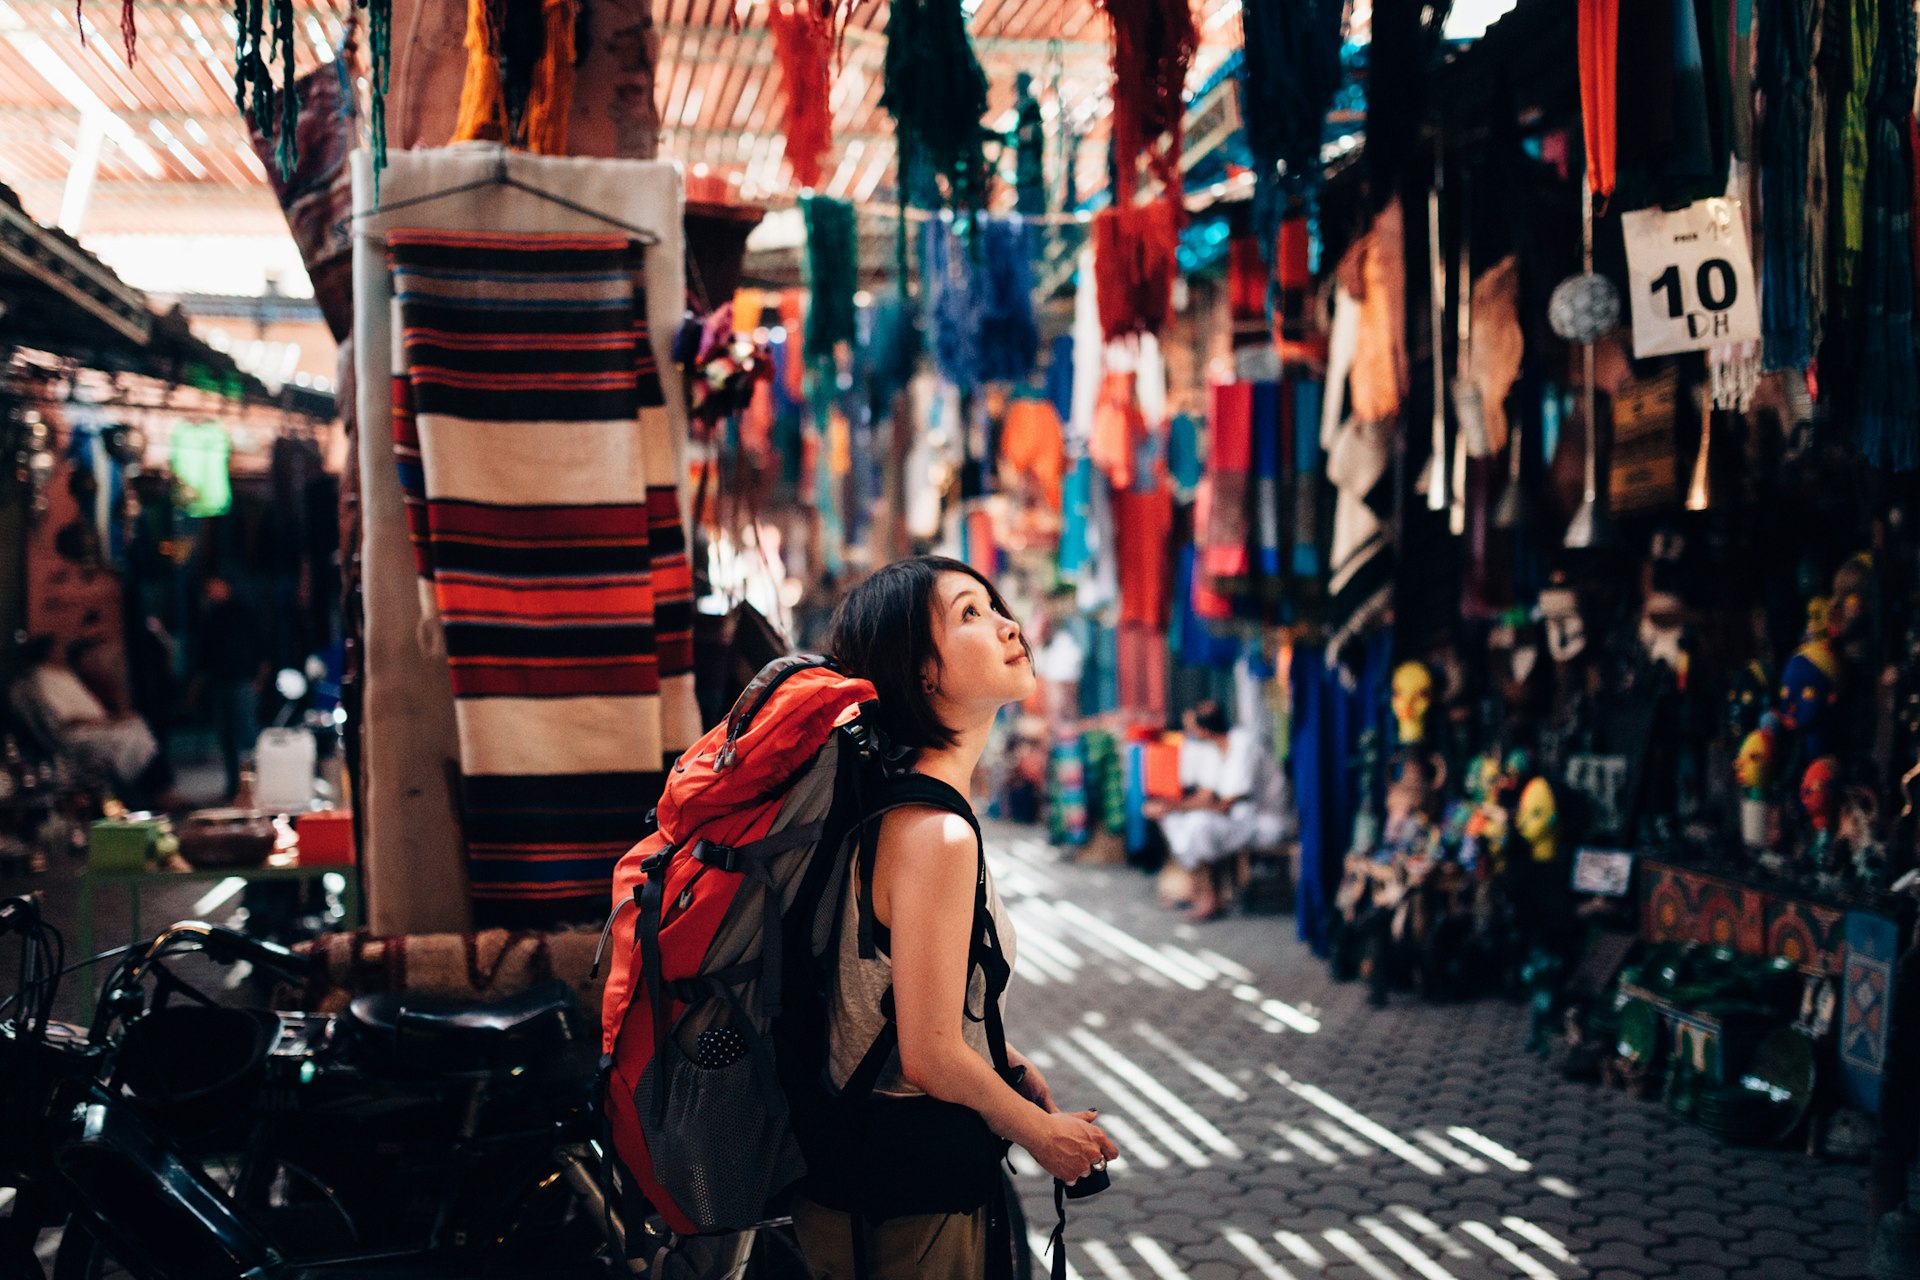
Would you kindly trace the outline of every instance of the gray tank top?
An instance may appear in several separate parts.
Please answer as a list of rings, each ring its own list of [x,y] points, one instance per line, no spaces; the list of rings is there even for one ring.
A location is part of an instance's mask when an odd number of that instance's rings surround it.
[[[863,960],[859,954],[859,876],[849,873],[841,910],[838,960],[832,985],[829,1024],[831,1078],[835,1089],[843,1087],[863,1059],[886,1024],[879,1005],[892,983],[892,963],[885,950],[879,950],[873,960]],[[970,972],[962,1029],[963,1040],[991,1065],[992,1060],[983,1017],[987,978],[977,965]],[[1016,963],[1016,942],[1012,922],[999,896],[990,866],[986,872],[986,900],[1009,970]],[[903,1078],[897,1048],[880,1074],[874,1093],[897,1097],[921,1096],[924,1092]],[[1004,1016],[1005,992],[1000,1002]]]

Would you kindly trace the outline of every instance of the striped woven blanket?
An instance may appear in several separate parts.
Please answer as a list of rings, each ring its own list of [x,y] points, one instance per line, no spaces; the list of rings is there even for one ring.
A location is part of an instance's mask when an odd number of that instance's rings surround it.
[[[692,688],[692,586],[675,482],[675,449],[646,319],[643,247],[618,236],[424,231],[388,233],[394,288],[393,418],[396,455],[423,594],[424,644],[444,644],[453,687],[464,784],[465,837],[477,925],[555,920],[603,910],[613,862],[638,838],[670,762],[700,732]]]

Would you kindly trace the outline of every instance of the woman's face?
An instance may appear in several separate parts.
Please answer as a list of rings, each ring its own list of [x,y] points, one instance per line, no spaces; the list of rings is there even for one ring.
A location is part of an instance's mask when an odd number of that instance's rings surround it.
[[[1035,675],[1018,624],[996,612],[985,586],[967,574],[947,571],[936,580],[932,605],[935,641],[940,663],[925,674],[939,699],[954,706],[977,705],[990,714],[1005,704],[1024,700],[1036,689]]]

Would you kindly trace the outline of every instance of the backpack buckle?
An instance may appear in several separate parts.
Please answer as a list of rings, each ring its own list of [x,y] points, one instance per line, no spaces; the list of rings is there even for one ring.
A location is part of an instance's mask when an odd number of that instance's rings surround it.
[[[652,878],[655,874],[665,869],[669,862],[674,851],[670,846],[641,861],[640,868],[643,875],[648,878]]]
[[[740,870],[743,862],[736,847],[720,845],[701,840],[692,852],[692,856],[707,866],[727,872],[736,872]]]

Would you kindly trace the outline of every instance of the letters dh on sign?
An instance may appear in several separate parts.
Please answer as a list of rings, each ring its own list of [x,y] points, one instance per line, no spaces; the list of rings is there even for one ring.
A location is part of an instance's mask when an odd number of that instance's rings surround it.
[[[1627,256],[1634,355],[1641,358],[1758,339],[1761,333],[1756,284],[1740,202],[1724,198],[1710,198],[1674,211],[1654,209],[1624,213],[1621,218]]]

